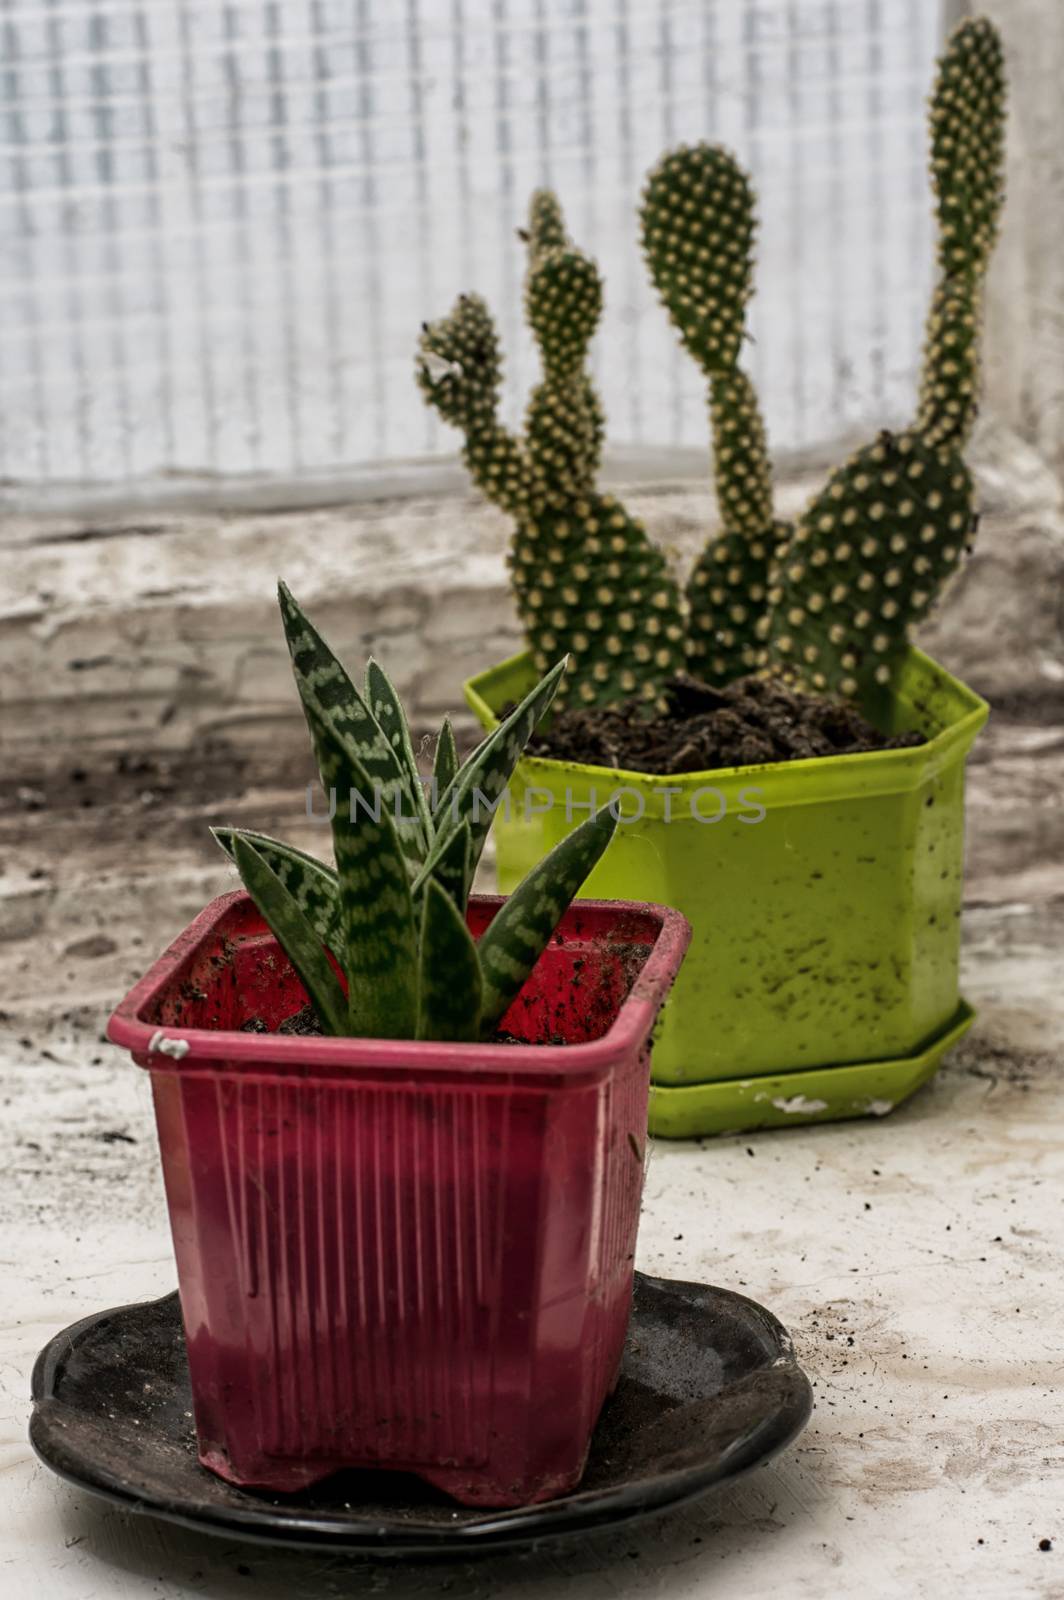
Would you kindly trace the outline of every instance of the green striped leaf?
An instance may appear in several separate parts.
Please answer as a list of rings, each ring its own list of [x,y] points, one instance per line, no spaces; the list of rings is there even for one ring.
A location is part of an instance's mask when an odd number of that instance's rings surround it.
[[[331,966],[319,936],[293,896],[267,861],[246,837],[237,832],[232,841],[233,858],[245,887],[291,962],[326,1030],[335,1036],[348,1033],[348,1006],[342,987]]]
[[[467,905],[472,875],[471,859],[472,847],[469,826],[464,820],[459,828],[454,832],[432,869],[432,878],[446,890],[460,912],[464,913]]]
[[[341,663],[305,615],[283,582],[278,589],[280,607],[296,681],[326,791],[333,785],[325,770],[323,747],[336,742],[365,772],[368,785],[364,797],[368,802],[378,790],[393,819],[406,856],[415,870],[424,860],[429,844],[408,788],[408,778],[393,747]],[[348,793],[337,790],[337,810],[347,808]]]
[[[433,780],[433,793],[436,800],[445,794],[453,781],[458,769],[458,755],[451,721],[445,716],[438,738],[434,757]]]
[[[463,916],[448,893],[432,878],[426,887],[422,912],[418,988],[417,1039],[474,1040],[478,1037],[481,996],[481,976],[476,947]]]
[[[417,1014],[417,933],[406,861],[397,829],[380,794],[369,799],[369,774],[338,736],[323,727],[321,757],[326,782],[352,801],[338,805],[331,826],[338,874],[351,1034],[364,1037],[413,1038]]]
[[[235,861],[235,841],[240,838],[251,845],[258,855],[271,869],[294,900],[321,942],[325,944],[342,963],[343,957],[343,937],[340,922],[340,906],[337,874],[332,868],[299,849],[255,831],[223,827],[211,828],[212,835],[229,857]]]
[[[415,894],[430,873],[452,834],[465,819],[469,822],[472,847],[471,871],[478,862],[492,821],[493,807],[502,797],[517,762],[534,730],[550,706],[565,670],[567,657],[562,659],[530,692],[510,716],[478,746],[439,799],[434,814],[436,841],[414,882]]]
[[[423,838],[427,843],[434,837],[428,802],[415,757],[405,712],[394,686],[384,669],[372,657],[367,664],[365,698],[371,713],[394,751],[406,779],[410,815],[418,817]]]
[[[526,877],[500,908],[477,945],[483,980],[481,1030],[484,1035],[492,1033],[527,978],[572,899],[609,844],[617,824],[609,809],[602,809],[560,842]]]

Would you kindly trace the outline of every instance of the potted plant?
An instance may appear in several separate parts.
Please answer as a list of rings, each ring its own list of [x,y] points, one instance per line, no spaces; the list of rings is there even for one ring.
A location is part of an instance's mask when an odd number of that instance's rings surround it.
[[[469,894],[493,809],[528,738],[550,704],[565,666],[560,662],[461,766],[446,722],[437,745],[431,795],[420,782],[403,709],[385,673],[371,661],[361,693],[282,585],[281,604],[294,670],[330,809],[336,869],[261,833],[215,829],[247,888],[211,903],[129,994],[111,1018],[108,1035],[150,1071],[178,1271],[201,1462],[234,1483],[291,1492],[346,1466],[411,1470],[466,1504],[510,1506],[557,1496],[578,1482],[599,1409],[618,1372],[628,1318],[642,1178],[651,1029],[689,937],[682,915],[660,907],[569,902],[616,827],[605,809],[586,819],[506,900]]]
[[[1004,74],[1000,41],[990,22],[972,18],[957,28],[940,63],[931,109],[931,167],[939,221],[938,280],[930,309],[918,414],[903,433],[883,432],[834,473],[793,526],[776,519],[763,423],[752,384],[738,363],[752,285],[753,199],[748,179],[727,151],[702,145],[669,153],[650,177],[641,210],[645,256],[669,315],[708,377],[721,534],[707,546],[681,593],[638,522],[593,488],[604,421],[582,362],[602,299],[596,268],[569,243],[555,199],[541,192],[531,204],[526,304],[545,370],[518,438],[496,420],[500,360],[492,322],[481,300],[464,296],[449,318],[423,328],[417,376],[430,403],[465,432],[464,458],[476,482],[515,519],[510,570],[529,651],[481,674],[465,686],[469,703],[487,728],[559,649],[572,651],[566,703],[515,775],[510,812],[496,833],[502,887],[565,835],[582,809],[622,788],[626,820],[583,892],[659,899],[684,909],[696,928],[693,950],[663,1018],[651,1095],[651,1131],[679,1135],[888,1111],[923,1081],[972,1018],[957,989],[965,758],[988,710],[983,701],[909,643],[910,632],[962,559],[976,528],[974,488],[962,452],[976,414],[980,299],[1002,203]]]

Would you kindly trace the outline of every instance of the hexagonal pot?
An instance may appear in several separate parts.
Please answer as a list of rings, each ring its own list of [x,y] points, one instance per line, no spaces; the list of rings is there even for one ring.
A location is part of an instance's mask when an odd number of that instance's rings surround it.
[[[988,713],[987,704],[919,650],[909,648],[891,694],[873,718],[889,732],[918,728],[929,736],[922,746],[665,777],[532,757],[522,757],[495,829],[500,888],[508,889],[587,813],[587,805],[624,790],[617,804],[628,816],[582,891],[594,897],[653,900],[682,910],[694,928],[691,950],[659,1024],[650,1103],[650,1131],[674,1137],[886,1112],[924,1081],[972,1019],[958,992],[959,921],[962,895],[965,759]],[[465,698],[486,729],[495,725],[497,712],[527,691],[536,673],[523,653],[468,681]]]

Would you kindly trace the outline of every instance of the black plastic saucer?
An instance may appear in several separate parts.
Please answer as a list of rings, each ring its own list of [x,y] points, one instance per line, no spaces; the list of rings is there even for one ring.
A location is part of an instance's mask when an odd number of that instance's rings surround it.
[[[178,1295],[89,1316],[56,1337],[41,1351],[34,1369],[31,1441],[40,1458],[63,1478],[131,1509],[203,1531],[278,1545],[328,1547],[367,1554],[454,1557],[524,1546],[620,1524],[678,1505],[768,1459],[797,1436],[811,1413],[811,1391],[784,1327],[760,1305],[726,1289],[636,1275],[634,1304],[620,1381],[601,1415],[579,1491],[545,1504],[505,1511],[461,1508],[408,1474],[363,1470],[340,1473],[298,1495],[281,1496],[233,1487],[200,1466],[197,1460]]]

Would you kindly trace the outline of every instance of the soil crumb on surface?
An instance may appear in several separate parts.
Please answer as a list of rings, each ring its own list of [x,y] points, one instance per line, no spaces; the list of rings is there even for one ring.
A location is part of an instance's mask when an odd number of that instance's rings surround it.
[[[248,1018],[240,1027],[239,1031],[264,1034],[275,1032],[280,1035],[294,1035],[310,1037],[325,1037],[325,1031],[312,1005],[307,1003],[297,1012],[282,1021],[275,1030],[270,1028],[263,1018],[256,1016]]]
[[[565,1046],[572,1042],[560,1033],[554,1033],[542,1039],[530,1039],[514,1034],[508,1030],[498,1029],[489,1042],[506,1046],[521,1046],[534,1045]]]
[[[282,1021],[275,1030],[270,1028],[263,1018],[253,1015],[243,1023],[238,1031],[262,1034],[276,1033],[280,1035],[295,1035],[309,1037],[325,1037],[325,1031],[313,1007],[308,1003],[300,1010]],[[570,1042],[561,1033],[556,1033],[543,1040],[530,1040],[500,1029],[494,1036],[492,1042],[510,1045],[546,1044],[553,1045],[564,1045]]]
[[[926,742],[918,732],[886,736],[865,719],[855,707],[831,697],[806,693],[775,678],[749,675],[718,690],[686,675],[678,675],[664,688],[669,709],[648,719],[644,703],[634,698],[608,707],[572,708],[559,713],[548,731],[535,735],[527,750],[532,755],[659,775],[665,775],[914,746]]]

